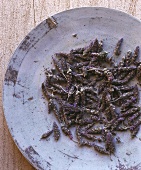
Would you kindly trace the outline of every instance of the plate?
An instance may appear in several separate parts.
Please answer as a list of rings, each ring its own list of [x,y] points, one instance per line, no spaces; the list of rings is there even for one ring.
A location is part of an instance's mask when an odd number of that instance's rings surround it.
[[[40,140],[41,135],[52,128],[52,125],[55,119],[54,114],[47,114],[47,103],[42,94],[41,87],[42,82],[45,81],[44,68],[53,67],[51,62],[53,54],[59,52],[68,52],[72,49],[88,45],[90,41],[96,38],[104,41],[104,49],[112,53],[116,43],[119,39],[123,37],[124,41],[122,49],[122,55],[129,50],[133,51],[136,46],[139,45],[141,38],[141,22],[133,17],[123,12],[105,8],[89,7],[84,8],[79,8],[66,11],[57,14],[47,19],[40,24],[26,36],[14,53],[9,64],[5,77],[3,89],[3,102],[4,112],[9,129],[14,140],[19,149],[22,153],[35,168],[41,170],[90,170],[94,169],[103,170],[112,170],[124,168],[132,168],[130,167],[141,169],[140,165],[141,161],[141,140],[140,142],[141,133],[139,133],[137,138],[133,140],[130,139],[130,134],[126,133],[122,135],[122,143],[118,145],[115,155],[107,156],[100,155],[90,148],[85,147],[81,148],[77,146],[77,144],[71,141],[65,136],[61,134],[61,139],[56,143],[53,138],[49,138],[49,140]],[[75,38],[74,34],[78,34]]]

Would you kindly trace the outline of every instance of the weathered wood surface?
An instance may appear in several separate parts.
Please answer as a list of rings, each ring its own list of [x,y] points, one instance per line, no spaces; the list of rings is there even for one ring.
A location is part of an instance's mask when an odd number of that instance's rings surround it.
[[[28,32],[38,24],[49,16],[62,11],[65,10],[77,7],[90,6],[100,6],[117,9],[128,13],[140,19],[141,19],[141,0],[117,0],[119,1],[111,0],[27,0],[0,0],[0,170],[32,170],[34,169],[26,160],[18,150],[12,139],[7,127],[3,112],[2,105],[2,85],[4,77],[5,72],[10,58],[12,54],[18,45]],[[137,32],[139,31],[141,30],[137,30]]]

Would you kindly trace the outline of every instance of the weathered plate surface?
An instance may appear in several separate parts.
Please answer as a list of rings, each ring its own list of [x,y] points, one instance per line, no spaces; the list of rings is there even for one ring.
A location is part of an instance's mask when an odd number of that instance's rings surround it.
[[[97,38],[104,41],[104,47],[107,51],[111,51],[118,40],[122,37],[124,38],[123,51],[132,50],[140,43],[141,37],[141,23],[136,19],[122,12],[104,8],[95,8],[83,8],[66,11],[52,16],[57,24],[51,23],[49,19],[45,20],[27,35],[15,52],[8,67],[5,77],[3,91],[4,91],[3,98],[4,113],[11,133],[15,142],[22,153],[34,167],[40,170],[88,170],[97,169],[99,170],[120,169],[122,163],[124,166],[131,167],[137,165],[134,169],[141,169],[138,165],[141,161],[141,141],[139,140],[140,132],[137,138],[132,141],[131,142],[129,133],[122,135],[122,143],[118,144],[115,156],[112,156],[112,160],[108,157],[97,154],[93,149],[85,148],[86,147],[80,148],[73,142],[63,135],[61,137],[60,142],[55,142],[52,137],[47,141],[44,140],[40,141],[40,138],[43,133],[52,128],[52,124],[56,117],[47,114],[47,104],[42,95],[41,89],[41,85],[45,78],[44,73],[44,67],[52,67],[51,62],[51,56],[57,52],[68,52],[73,48],[81,47],[89,44],[90,40]],[[71,35],[77,33],[77,38]]]

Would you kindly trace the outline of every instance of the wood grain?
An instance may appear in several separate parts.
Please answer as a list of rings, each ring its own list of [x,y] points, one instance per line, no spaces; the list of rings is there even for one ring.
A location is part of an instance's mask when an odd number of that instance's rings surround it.
[[[128,13],[140,19],[141,19],[141,1],[137,0],[117,0],[119,1],[111,0],[27,0],[18,0],[20,1],[14,0],[0,0],[0,170],[32,170],[34,169],[26,160],[18,150],[12,139],[7,127],[3,112],[2,105],[2,85],[4,77],[5,72],[10,58],[12,54],[18,45],[28,32],[32,29],[38,24],[49,16],[61,11],[73,8],[87,6],[99,6],[117,9]]]

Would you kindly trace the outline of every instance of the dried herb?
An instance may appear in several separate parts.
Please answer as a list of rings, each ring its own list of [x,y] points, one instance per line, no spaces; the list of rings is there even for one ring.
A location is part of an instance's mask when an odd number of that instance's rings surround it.
[[[41,139],[45,139],[49,137],[53,132],[53,130],[51,130],[45,133],[41,136]]]
[[[45,71],[46,79],[42,85],[42,91],[45,97],[48,101],[48,113],[53,112],[60,125],[61,131],[73,141],[73,134],[71,131],[71,127],[75,127],[75,132],[79,146],[84,146],[93,147],[98,153],[109,155],[114,153],[116,149],[116,139],[119,144],[121,139],[115,137],[117,132],[126,132],[128,129],[131,133],[131,138],[134,138],[138,133],[141,122],[140,115],[141,115],[140,108],[137,104],[139,100],[139,92],[137,84],[132,86],[130,82],[136,78],[139,83],[141,83],[141,64],[138,60],[139,56],[139,47],[137,46],[134,52],[128,51],[118,64],[116,64],[113,58],[108,56],[108,52],[104,51],[103,46],[103,42],[97,39],[93,41],[86,47],[71,50],[70,53],[58,53],[53,56],[54,69],[46,69]],[[60,131],[58,126],[54,121],[53,127],[54,137],[56,141],[60,139]],[[121,47],[123,40],[123,38],[118,41],[114,50],[114,54],[118,56],[121,54]],[[53,132],[51,131],[42,135],[42,138],[46,138]]]

